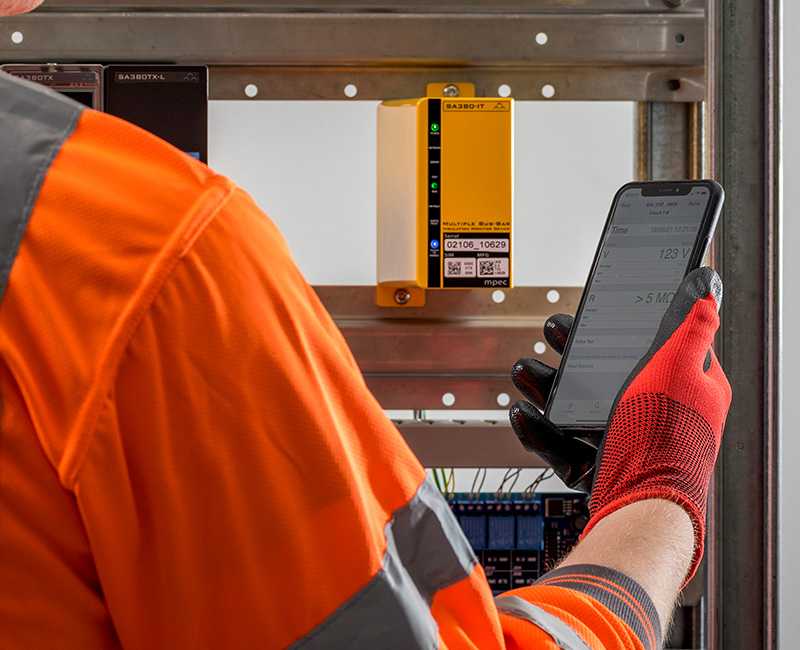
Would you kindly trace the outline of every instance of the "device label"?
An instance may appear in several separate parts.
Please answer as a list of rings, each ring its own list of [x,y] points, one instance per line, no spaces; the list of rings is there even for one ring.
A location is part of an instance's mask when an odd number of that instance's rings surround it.
[[[98,81],[97,74],[90,72],[52,72],[54,73],[12,71],[11,74],[19,78],[45,85],[87,85],[85,86],[97,85]]]
[[[460,237],[456,238],[446,238],[445,243],[445,252],[494,252],[507,253],[509,249],[509,240],[506,238],[498,238],[484,239],[472,237]]]
[[[200,83],[201,79],[200,73],[196,71],[187,71],[119,71],[114,73],[114,81],[121,83]]]
[[[448,112],[462,112],[466,111],[473,112],[508,112],[511,108],[510,102],[506,101],[494,101],[490,100],[486,101],[453,101],[444,101],[443,111]]]
[[[437,288],[442,287],[441,274],[441,183],[442,179],[441,164],[441,99],[431,99],[428,103],[428,287]]]
[[[443,264],[444,287],[463,288],[510,287],[510,235],[495,233],[444,233]]]

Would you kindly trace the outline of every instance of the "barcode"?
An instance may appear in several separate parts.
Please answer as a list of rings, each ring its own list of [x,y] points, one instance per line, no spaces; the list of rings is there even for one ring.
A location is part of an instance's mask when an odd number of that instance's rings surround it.
[[[479,261],[478,277],[490,278],[503,277],[508,277],[509,266],[507,258],[494,258],[492,259],[483,259]]]
[[[474,278],[476,275],[476,260],[473,258],[461,258],[459,259],[449,259],[445,260],[445,277],[452,278]]]

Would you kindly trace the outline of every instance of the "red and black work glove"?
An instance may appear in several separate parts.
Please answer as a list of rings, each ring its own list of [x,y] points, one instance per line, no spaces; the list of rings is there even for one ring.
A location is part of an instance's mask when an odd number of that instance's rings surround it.
[[[589,505],[591,518],[583,534],[588,533],[601,518],[633,502],[657,498],[669,500],[683,507],[691,519],[695,534],[695,550],[687,581],[693,576],[703,552],[708,487],[714,468],[731,399],[731,388],[711,347],[719,324],[718,310],[722,297],[722,283],[717,273],[706,267],[691,272],[683,281],[663,319],[652,346],[630,374],[616,398],[598,449],[589,451],[591,441],[579,439],[576,432],[559,429],[533,406],[543,407],[552,386],[556,371],[533,359],[521,359],[511,372],[515,384],[533,404],[521,400],[510,411],[511,424],[525,447],[543,456],[568,486],[591,493]],[[559,314],[546,322],[545,335],[551,346],[561,354],[573,319]]]

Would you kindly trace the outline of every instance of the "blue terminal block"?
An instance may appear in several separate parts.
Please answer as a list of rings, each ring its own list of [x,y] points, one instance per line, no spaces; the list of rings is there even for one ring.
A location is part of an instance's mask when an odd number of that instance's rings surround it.
[[[557,564],[578,540],[589,519],[586,494],[566,493],[512,493],[499,496],[493,493],[470,494],[458,493],[448,496],[450,507],[472,548],[483,567],[490,586],[495,594],[532,584],[542,575]]]

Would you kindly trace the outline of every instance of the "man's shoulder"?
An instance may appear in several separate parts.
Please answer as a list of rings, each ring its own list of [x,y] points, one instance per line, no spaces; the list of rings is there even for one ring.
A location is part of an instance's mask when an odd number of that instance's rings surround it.
[[[211,187],[229,183],[197,160],[141,128],[110,115],[88,109],[83,111],[74,130],[52,163],[34,211],[31,228],[60,229],[65,222],[84,232],[83,238],[98,238],[97,245],[107,256],[138,251],[140,256],[146,249],[156,256]],[[69,235],[65,233],[64,245],[69,245]]]
[[[0,312],[0,355],[14,361],[21,392],[36,396],[28,406],[37,419],[51,423],[42,434],[46,452],[57,467],[63,461],[69,431],[78,429],[87,398],[107,384],[102,374],[114,366],[111,355],[122,346],[136,324],[137,312],[145,308],[183,249],[234,193],[233,183],[146,131],[109,115],[78,107],[75,122],[40,166],[41,182],[26,192],[29,218],[19,219],[21,240],[11,266]],[[14,115],[35,114],[34,105],[74,108],[73,104],[2,76],[0,89],[21,89],[23,111],[18,103]],[[18,136],[20,154],[11,163],[21,164],[37,146],[37,118],[31,118]],[[0,108],[0,133],[8,125]],[[45,384],[49,387],[46,395],[36,387]]]
[[[112,218],[118,230],[124,229],[127,222],[131,222],[134,236],[141,236],[143,228],[167,233],[217,175],[195,159],[141,128],[110,115],[94,111],[40,85],[0,72],[0,141],[4,137],[17,146],[4,147],[4,164],[12,169],[20,167],[42,147],[42,141],[45,136],[57,142],[50,157],[41,161],[38,172],[43,178],[29,207],[33,212],[42,213],[52,195],[64,203],[58,210],[59,222],[70,216],[69,204],[77,202],[84,208],[81,218],[86,219],[92,211],[101,212]]]

